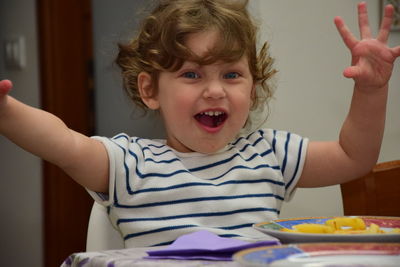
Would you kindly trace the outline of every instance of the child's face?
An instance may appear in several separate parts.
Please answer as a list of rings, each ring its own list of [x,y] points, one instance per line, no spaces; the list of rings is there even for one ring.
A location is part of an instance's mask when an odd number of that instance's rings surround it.
[[[200,66],[193,62],[186,61],[178,71],[172,72],[161,72],[159,78],[157,101],[166,126],[167,138],[167,144],[176,150],[182,152],[193,152],[212,153],[226,146],[238,133],[244,125],[248,117],[251,104],[251,98],[253,87],[253,79],[249,69],[247,58],[243,56],[239,61],[232,63],[217,62],[213,64]],[[186,45],[197,55],[204,55],[208,49],[213,47],[218,38],[218,33],[214,31],[208,31],[189,35]]]

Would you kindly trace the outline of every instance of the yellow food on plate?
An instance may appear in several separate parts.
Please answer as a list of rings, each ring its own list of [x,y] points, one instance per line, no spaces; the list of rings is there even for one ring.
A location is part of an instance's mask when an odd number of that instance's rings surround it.
[[[342,230],[344,226],[345,227],[349,227],[353,230],[365,230],[366,228],[366,226],[364,222],[361,218],[355,217],[340,217],[336,218],[326,221],[325,224],[331,226],[333,229],[338,230]]]
[[[300,232],[307,233],[333,233],[334,231],[335,230],[331,227],[327,225],[317,224],[301,224],[293,226],[294,229]]]
[[[338,217],[326,221],[325,224],[321,224],[307,223],[295,225],[291,229],[285,228],[281,229],[281,231],[295,233],[303,233],[326,234],[383,234],[388,233],[393,234],[397,233],[400,234],[400,228],[395,228],[390,231],[385,231],[380,228],[377,224],[372,223],[367,227],[363,219],[356,217]]]
[[[367,233],[375,234],[380,233],[386,233],[382,230],[381,230],[379,226],[373,223],[372,223],[367,230]]]

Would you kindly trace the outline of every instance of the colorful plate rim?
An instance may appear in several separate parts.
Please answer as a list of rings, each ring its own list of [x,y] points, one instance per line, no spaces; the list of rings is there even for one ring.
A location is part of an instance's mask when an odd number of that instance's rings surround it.
[[[271,246],[265,246],[256,248],[252,248],[240,251],[233,255],[233,260],[244,265],[270,264],[278,260],[283,260],[293,256],[309,258],[319,256],[340,256],[338,255],[355,256],[365,255],[374,256],[400,256],[400,243],[365,243],[353,242],[349,243],[327,242],[322,243],[306,243]]]
[[[320,242],[340,241],[343,240],[356,242],[364,240],[370,242],[380,241],[379,242],[392,241],[396,240],[400,241],[400,234],[396,233],[376,234],[320,234],[298,233],[287,232],[279,231],[279,228],[285,227],[301,223],[322,223],[329,219],[341,217],[356,217],[361,218],[366,221],[366,224],[375,223],[381,227],[386,228],[400,228],[400,217],[378,216],[319,216],[317,217],[303,217],[273,220],[254,224],[253,227],[258,230],[279,239],[283,239],[284,243],[289,240],[289,241],[302,242],[314,241],[317,239],[324,239],[319,241]],[[266,224],[275,226],[270,228],[265,228]]]

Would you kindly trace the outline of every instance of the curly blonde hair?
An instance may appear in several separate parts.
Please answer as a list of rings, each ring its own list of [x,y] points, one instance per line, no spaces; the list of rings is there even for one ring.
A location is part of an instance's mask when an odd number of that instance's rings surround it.
[[[252,109],[256,109],[260,103],[265,103],[271,98],[273,91],[268,82],[276,71],[272,66],[273,61],[268,52],[268,42],[264,43],[258,54],[256,46],[258,28],[252,20],[247,10],[248,0],[161,0],[159,4],[143,22],[136,38],[125,44],[119,44],[119,52],[116,61],[122,71],[123,85],[130,99],[146,112],[147,108],[140,96],[137,82],[139,73],[146,72],[150,74],[154,85],[158,84],[158,76],[161,71],[177,71],[187,59],[201,65],[213,63],[217,61],[234,62],[238,60],[245,54],[248,58],[250,72],[257,89],[253,95],[252,104]],[[220,34],[221,41],[217,43],[213,49],[206,56],[200,57],[196,55],[186,46],[185,41],[188,35],[205,31],[211,29],[216,29]],[[156,85],[152,95],[158,94]]]

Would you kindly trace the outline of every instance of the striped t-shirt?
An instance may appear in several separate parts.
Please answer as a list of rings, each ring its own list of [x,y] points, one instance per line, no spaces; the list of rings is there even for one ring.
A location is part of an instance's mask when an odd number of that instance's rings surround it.
[[[243,239],[261,239],[265,236],[252,228],[254,223],[275,219],[278,217],[283,200],[289,199],[301,174],[305,158],[308,140],[297,135],[282,131],[262,129],[245,136],[241,136],[221,150],[213,154],[189,153],[181,153],[166,145],[164,140],[150,140],[120,134],[112,138],[94,137],[102,142],[106,147],[110,161],[109,194],[103,195],[90,192],[96,201],[107,207],[112,224],[119,230],[125,242],[125,247],[139,247],[169,244],[181,235],[200,230],[207,230],[224,237],[235,237]]]

